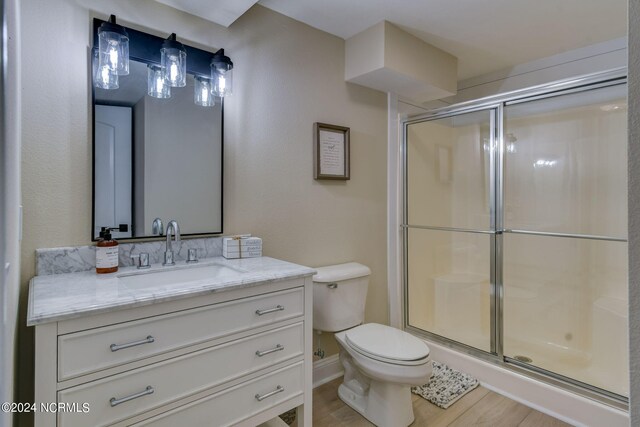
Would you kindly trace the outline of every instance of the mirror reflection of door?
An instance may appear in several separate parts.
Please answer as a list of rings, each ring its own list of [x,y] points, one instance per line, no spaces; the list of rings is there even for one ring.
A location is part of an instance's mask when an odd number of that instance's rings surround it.
[[[98,238],[101,227],[117,227],[121,224],[128,224],[128,232],[113,231],[112,235],[115,239],[131,237],[132,211],[132,107],[127,107],[104,105],[95,105],[95,215],[94,226],[94,237]]]

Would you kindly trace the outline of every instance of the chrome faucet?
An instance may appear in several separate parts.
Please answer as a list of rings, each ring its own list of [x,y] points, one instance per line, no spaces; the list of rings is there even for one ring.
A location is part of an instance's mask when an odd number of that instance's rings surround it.
[[[153,220],[152,227],[152,234],[156,234],[160,236],[162,236],[164,233],[163,223],[161,218],[156,218]]]
[[[174,253],[172,249],[171,237],[173,233],[175,236],[175,242],[178,243],[181,241],[179,227],[177,221],[172,220],[167,224],[166,231],[166,249],[164,255],[164,259],[163,266],[170,266],[175,265],[174,258]]]

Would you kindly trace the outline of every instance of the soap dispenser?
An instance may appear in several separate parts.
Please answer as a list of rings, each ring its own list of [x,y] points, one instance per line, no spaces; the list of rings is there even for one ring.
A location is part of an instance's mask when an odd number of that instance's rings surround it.
[[[119,257],[118,242],[112,238],[111,230],[118,230],[119,228],[102,227],[99,235],[100,237],[97,243],[96,254],[96,273],[101,274],[112,273],[118,271]]]

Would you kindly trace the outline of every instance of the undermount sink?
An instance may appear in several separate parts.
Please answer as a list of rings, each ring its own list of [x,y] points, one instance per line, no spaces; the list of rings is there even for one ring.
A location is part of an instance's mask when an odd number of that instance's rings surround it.
[[[215,263],[213,264],[193,265],[173,267],[169,267],[165,270],[162,269],[158,270],[138,271],[119,275],[118,278],[123,284],[129,287],[150,286],[163,286],[226,277],[245,273],[248,271],[238,268]]]

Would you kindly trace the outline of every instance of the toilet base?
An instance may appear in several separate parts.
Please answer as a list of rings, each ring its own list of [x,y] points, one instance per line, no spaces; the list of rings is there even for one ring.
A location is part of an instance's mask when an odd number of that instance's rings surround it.
[[[339,357],[344,370],[344,379],[338,390],[340,399],[378,427],[407,427],[415,421],[412,404],[411,385],[423,385],[429,381],[432,371],[432,364],[426,347],[426,357],[417,364],[396,364],[380,361],[363,355],[349,346],[346,337],[346,330],[335,334],[336,339],[340,349]]]
[[[340,399],[378,427],[408,427],[414,420],[410,387],[401,385],[371,380],[366,391],[356,380],[352,380],[339,386],[338,393]]]

